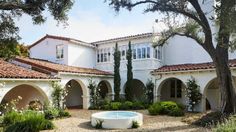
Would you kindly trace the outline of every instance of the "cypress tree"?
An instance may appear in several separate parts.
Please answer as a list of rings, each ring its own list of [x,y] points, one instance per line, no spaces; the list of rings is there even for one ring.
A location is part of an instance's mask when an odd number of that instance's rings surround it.
[[[126,96],[126,100],[132,101],[133,97],[132,92],[132,82],[133,78],[132,65],[132,54],[131,43],[129,40],[128,48],[126,56],[127,62],[127,81],[125,90]]]
[[[120,69],[120,64],[121,56],[120,52],[118,48],[118,44],[116,43],[115,47],[114,56],[114,86],[115,98],[114,96],[115,101],[119,101],[120,99],[120,82],[121,80],[120,75],[120,71],[119,67]]]

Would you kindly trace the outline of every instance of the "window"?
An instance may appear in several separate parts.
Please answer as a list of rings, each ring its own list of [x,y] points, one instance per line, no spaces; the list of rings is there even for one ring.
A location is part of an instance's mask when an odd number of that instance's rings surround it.
[[[100,56],[98,51],[97,56],[97,61],[99,64],[100,61],[100,57],[99,59]]]
[[[157,56],[158,52],[157,54],[157,49],[154,49],[154,59],[155,57],[157,60],[158,56],[157,58],[158,54]]]
[[[105,51],[104,56],[104,62],[107,62],[107,53]]]
[[[138,48],[138,59],[140,59],[142,55],[141,54],[141,50],[142,49]]]
[[[110,54],[111,56],[110,52],[110,48],[108,48],[108,60],[110,63]]]
[[[181,98],[182,96],[182,82],[179,80],[178,80],[174,79],[176,80],[171,80],[170,85],[170,97],[173,98]]]
[[[150,47],[147,47],[147,58],[150,58]]]
[[[136,49],[133,49],[133,59],[136,59]]]
[[[59,59],[65,58],[64,57],[64,50],[63,45],[57,45],[56,48],[56,58]]]
[[[162,58],[162,49],[159,45],[157,52],[157,59],[161,60]]]
[[[101,54],[101,62],[104,62],[104,55],[102,51]]]
[[[146,48],[142,48],[142,58],[146,58]]]

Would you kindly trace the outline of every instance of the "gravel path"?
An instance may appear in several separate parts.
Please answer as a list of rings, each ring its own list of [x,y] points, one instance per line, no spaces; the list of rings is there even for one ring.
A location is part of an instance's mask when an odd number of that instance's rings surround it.
[[[125,131],[146,132],[152,132],[150,131],[159,132],[169,132],[173,131],[178,132],[199,132],[199,131],[204,132],[208,132],[211,130],[207,129],[189,125],[185,123],[181,122],[181,117],[160,116],[151,116],[146,113],[148,112],[144,110],[136,111],[142,113],[143,113],[144,119],[144,123],[140,128],[136,129],[115,130],[98,130],[91,127],[90,122],[90,117],[92,113],[98,112],[99,111],[91,110],[70,110],[72,117],[53,121],[56,126],[55,130],[45,131],[43,132],[80,132],[95,131],[93,132],[100,131],[104,131],[104,132],[108,131],[121,132]]]

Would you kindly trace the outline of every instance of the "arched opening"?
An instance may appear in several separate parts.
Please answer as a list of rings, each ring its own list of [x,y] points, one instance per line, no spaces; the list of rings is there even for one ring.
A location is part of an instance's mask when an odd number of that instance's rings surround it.
[[[76,80],[70,80],[66,85],[66,89],[68,94],[67,95],[65,98],[66,99],[65,103],[67,108],[83,108],[83,92],[82,85]]]
[[[186,93],[185,88],[186,90],[186,87],[182,81],[176,78],[171,78],[167,79],[161,82],[161,85],[160,83],[157,93],[158,91],[158,95],[160,95],[160,101],[173,101],[178,103],[185,104],[187,100],[186,96],[185,98]]]
[[[145,88],[145,86],[143,82],[137,79],[133,79],[131,82],[131,87],[132,85],[131,89],[132,93],[131,94],[133,100],[142,100],[143,99],[145,95],[144,94],[145,90],[144,92]],[[125,85],[124,84],[124,89],[126,89],[126,87],[127,81]]]
[[[1,102],[1,104],[5,104],[10,102],[10,101],[18,99],[19,97],[21,98],[17,104],[16,103],[16,108],[18,109],[22,109],[27,108],[27,106],[31,103],[35,101],[40,102],[40,104],[42,104],[47,101],[48,101],[48,99],[45,93],[39,88],[37,88],[33,86],[25,84],[21,84],[23,85],[19,85],[13,88],[9,91],[7,93],[4,97]]]
[[[207,109],[207,107],[206,107],[206,110],[210,110],[210,109],[212,110],[215,111],[215,110],[219,110],[220,109],[220,91],[219,90],[218,82],[216,78],[212,80],[207,85],[204,92],[207,101],[206,101],[206,106],[208,105],[208,109]],[[209,104],[207,104],[208,102]],[[210,106],[210,107],[209,106]]]
[[[105,98],[110,96],[108,95],[112,93],[112,90],[109,82],[104,80],[102,81],[98,84],[99,90],[100,95],[102,99],[106,99]]]

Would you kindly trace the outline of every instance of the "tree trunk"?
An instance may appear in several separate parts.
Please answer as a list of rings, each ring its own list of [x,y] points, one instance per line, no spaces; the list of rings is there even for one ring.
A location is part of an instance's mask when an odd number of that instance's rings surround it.
[[[217,77],[219,85],[221,96],[221,112],[228,113],[235,113],[236,109],[236,97],[235,90],[233,86],[232,77],[228,62],[228,49],[227,49],[223,47],[217,47],[216,50],[216,55],[214,59],[213,58],[214,65],[215,63]]]

